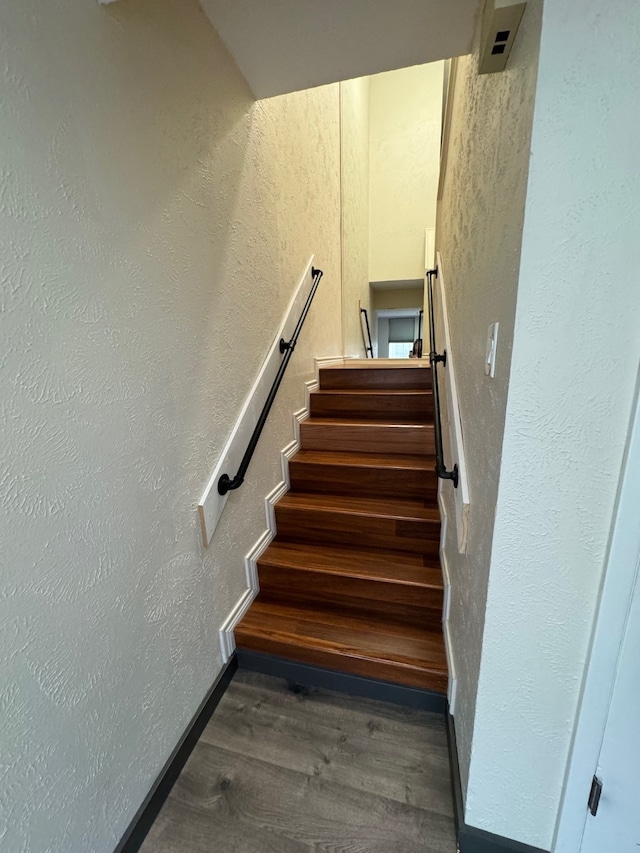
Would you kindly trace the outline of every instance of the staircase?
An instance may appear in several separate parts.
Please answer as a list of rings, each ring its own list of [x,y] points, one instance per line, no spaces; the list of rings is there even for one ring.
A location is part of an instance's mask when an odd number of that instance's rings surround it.
[[[447,668],[441,628],[443,586],[439,558],[440,521],[436,496],[437,479],[434,472],[431,376],[428,364],[417,360],[397,361],[349,361],[320,370],[320,389],[311,395],[309,418],[301,424],[301,449],[290,462],[291,490],[275,505],[277,535],[258,562],[260,593],[235,631],[237,648],[357,675],[440,692],[447,691]]]

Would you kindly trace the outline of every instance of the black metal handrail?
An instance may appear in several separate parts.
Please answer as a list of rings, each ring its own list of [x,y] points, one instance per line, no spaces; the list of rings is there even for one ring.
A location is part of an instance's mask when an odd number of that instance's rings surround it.
[[[231,479],[228,474],[222,474],[218,481],[218,491],[220,495],[224,495],[228,492],[239,488],[242,484],[254,452],[279,388],[288,364],[292,356],[301,330],[323,274],[321,270],[312,267],[313,284],[308,296],[304,307],[291,338],[288,342],[281,338],[279,345],[280,351],[284,356],[249,442],[235,478]]]
[[[437,354],[435,339],[435,325],[433,301],[433,279],[438,273],[437,269],[427,271],[429,315],[430,347],[429,357],[432,373],[432,383],[434,414],[434,436],[436,461],[435,470],[438,478],[451,480],[457,489],[459,478],[458,467],[456,463],[451,471],[447,469],[444,461],[438,380],[437,365],[440,362],[446,365],[446,350],[441,354]]]
[[[370,352],[370,356],[373,360],[373,353],[371,337],[367,310],[363,308],[360,308],[361,315],[364,314],[366,326],[368,342],[369,343],[368,348],[365,344],[365,357],[370,357],[366,354]]]

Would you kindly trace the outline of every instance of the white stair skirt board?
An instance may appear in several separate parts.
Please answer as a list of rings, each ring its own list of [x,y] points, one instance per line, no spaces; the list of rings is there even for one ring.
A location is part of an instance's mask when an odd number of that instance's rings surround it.
[[[312,254],[296,288],[267,356],[251,389],[243,405],[242,409],[198,505],[198,509],[204,545],[206,548],[210,543],[227,501],[229,494],[219,495],[217,486],[220,476],[225,472],[231,477],[235,476],[281,363],[283,357],[279,349],[280,339],[290,340],[313,283],[312,270],[314,257]]]
[[[445,548],[448,521],[448,517],[441,493],[443,481],[439,481],[438,492],[438,501],[441,517],[441,528],[439,553],[444,585],[444,595],[442,625],[443,629],[443,636],[448,667],[448,678],[447,697],[449,705],[449,712],[454,718],[457,692],[457,683],[455,661],[451,640],[449,621],[451,597],[451,584]]]
[[[443,434],[448,435],[451,458],[447,463],[451,466],[457,463],[459,480],[457,489],[450,482],[447,487],[453,490],[456,513],[455,520],[458,549],[460,553],[466,553],[469,507],[470,500],[463,442],[463,437],[455,375],[455,370],[446,302],[445,280],[441,255],[438,251],[436,255],[438,273],[434,290],[434,307],[437,349],[440,353],[446,351],[447,355],[446,366],[440,369],[444,379],[446,406],[441,406]]]
[[[245,558],[245,574],[247,588],[229,614],[220,629],[220,643],[223,661],[227,662],[235,650],[235,628],[243,618],[259,591],[259,585],[257,565],[258,560],[276,535],[275,504],[288,490],[290,486],[288,462],[300,448],[300,423],[309,417],[311,391],[317,390],[319,386],[318,374],[321,367],[342,362],[342,358],[323,358],[315,360],[316,378],[305,383],[306,393],[306,407],[293,414],[294,440],[281,451],[282,481],[265,497],[265,511],[267,528]]]

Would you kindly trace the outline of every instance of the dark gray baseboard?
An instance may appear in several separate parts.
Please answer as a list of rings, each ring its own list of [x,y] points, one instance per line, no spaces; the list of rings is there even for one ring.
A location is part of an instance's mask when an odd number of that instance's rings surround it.
[[[447,713],[447,731],[451,772],[452,790],[457,837],[460,853],[549,853],[539,848],[535,847],[467,825],[464,821],[464,810],[454,721],[451,715]]]
[[[366,698],[389,702],[407,707],[443,714],[447,714],[447,700],[445,694],[394,684],[389,682],[358,676],[288,660],[275,656],[238,649],[236,653],[239,668],[274,676],[305,687],[314,687],[332,690]]]
[[[237,659],[233,656],[218,677],[197,711],[173,752],[170,756],[113,853],[137,853],[160,810],[209,720],[238,668]]]

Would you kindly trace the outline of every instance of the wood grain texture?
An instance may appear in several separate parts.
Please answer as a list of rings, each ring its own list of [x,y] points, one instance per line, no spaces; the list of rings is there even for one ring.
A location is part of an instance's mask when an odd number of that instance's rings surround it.
[[[377,615],[382,620],[391,618],[438,630],[441,622],[443,601],[443,584],[440,570],[422,565],[419,569],[398,559],[398,552],[389,552],[387,562],[372,562],[369,556],[372,552],[366,550],[311,547],[304,545],[283,550],[284,543],[271,545],[258,561],[261,599],[290,604],[324,606],[361,615]]]
[[[142,848],[143,853],[308,853],[320,851],[347,853],[456,853],[444,719],[440,716],[324,691],[293,692],[280,680],[249,673],[239,673],[224,697],[189,760]]]
[[[437,479],[434,468],[435,460],[432,456],[416,455],[310,450],[300,450],[289,462],[291,491],[370,495],[424,499],[435,506],[437,501]]]
[[[431,370],[428,362],[423,364],[418,363],[408,368],[403,365],[383,366],[378,362],[370,366],[362,363],[350,365],[346,363],[339,367],[332,367],[322,368],[319,372],[319,385],[321,390],[354,389],[358,390],[367,389],[378,389],[382,390],[389,388],[400,390],[427,390],[431,388]]]
[[[445,692],[447,683],[447,667],[442,634],[404,622],[382,621],[374,615],[366,618],[359,615],[345,614],[328,608],[294,607],[263,601],[258,597],[236,630],[236,641],[239,647],[267,653],[315,665],[397,683]]]
[[[437,509],[427,506],[425,502],[395,499],[357,498],[350,496],[334,496],[288,493],[276,504],[275,511],[278,537],[283,540],[327,544],[341,544],[349,546],[373,547],[435,555],[439,550],[440,521]]]
[[[433,417],[433,397],[431,391],[407,389],[402,390],[392,389],[377,390],[373,389],[360,390],[349,389],[345,390],[320,390],[310,394],[310,417],[349,418],[392,420],[396,417],[421,422]]]
[[[396,454],[433,455],[435,451],[433,424],[392,422],[320,418],[309,418],[300,424],[300,441],[302,449],[373,453],[378,453],[384,448],[385,453]]]
[[[276,538],[258,560],[259,566],[265,565],[306,568],[319,572],[324,572],[330,575],[348,573],[353,576],[371,580],[376,579],[384,582],[395,579],[419,587],[426,585],[442,588],[442,577],[438,558],[415,553],[347,547],[318,546],[311,548],[304,544],[285,542]]]
[[[261,593],[235,631],[239,649],[414,687],[440,691],[447,689],[447,671],[442,636],[443,585],[439,563],[440,518],[437,503],[437,479],[434,472],[431,375],[427,361],[350,361],[320,370],[320,391],[311,395],[312,417],[300,424],[301,449],[289,463],[291,489],[275,506],[277,537],[257,564]]]

